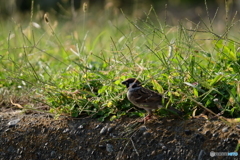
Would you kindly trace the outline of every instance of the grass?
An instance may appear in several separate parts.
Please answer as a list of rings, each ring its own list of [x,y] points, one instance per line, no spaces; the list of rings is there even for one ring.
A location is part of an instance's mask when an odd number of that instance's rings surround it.
[[[157,18],[155,11],[151,9],[142,20],[135,20],[122,15],[110,21],[107,17],[92,17],[85,13],[79,22],[60,22],[46,15],[45,22],[38,22],[40,29],[31,18],[30,23],[22,24],[11,21],[1,22],[0,47],[0,77],[1,81],[0,100],[2,106],[12,107],[11,100],[22,105],[25,109],[33,109],[44,104],[50,107],[49,112],[77,117],[81,115],[90,115],[101,120],[107,118],[114,119],[124,115],[130,116],[134,115],[143,116],[145,112],[133,107],[126,98],[126,90],[120,82],[130,77],[136,77],[142,81],[145,86],[167,96],[177,109],[182,110],[186,113],[186,117],[196,112],[201,114],[202,108],[197,107],[198,103],[218,114],[233,118],[239,117],[240,111],[240,78],[239,74],[240,62],[239,41],[236,30],[240,22],[234,19],[226,24],[225,28],[220,34],[214,28],[214,17],[197,23],[182,21],[176,26],[169,25]],[[185,25],[191,23],[191,28]]]

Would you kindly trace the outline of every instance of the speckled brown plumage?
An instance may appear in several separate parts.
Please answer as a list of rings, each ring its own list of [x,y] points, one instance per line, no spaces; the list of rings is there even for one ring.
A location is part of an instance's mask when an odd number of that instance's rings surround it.
[[[158,93],[148,89],[141,86],[141,84],[137,79],[133,78],[130,78],[122,82],[122,84],[126,85],[127,89],[128,87],[127,96],[130,102],[134,104],[136,106],[144,109],[148,112],[148,116],[144,117],[147,119],[150,119],[152,114],[152,110],[155,109],[162,107],[163,97],[162,95]]]

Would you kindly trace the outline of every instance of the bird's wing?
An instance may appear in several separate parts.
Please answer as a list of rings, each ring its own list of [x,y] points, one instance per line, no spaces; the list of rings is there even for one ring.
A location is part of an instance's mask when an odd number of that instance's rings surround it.
[[[142,104],[150,104],[152,103],[157,104],[155,103],[161,104],[162,102],[162,95],[153,91],[149,90],[145,88],[142,88],[138,90],[133,94],[132,95],[137,103]]]

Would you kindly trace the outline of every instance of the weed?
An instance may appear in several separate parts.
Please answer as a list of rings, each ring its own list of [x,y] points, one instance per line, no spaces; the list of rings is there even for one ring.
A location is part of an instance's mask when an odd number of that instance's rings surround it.
[[[1,51],[0,60],[0,67],[1,86],[10,89],[17,88],[22,95],[26,89],[45,104],[50,105],[50,112],[58,114],[64,114],[75,117],[82,115],[90,115],[103,120],[107,118],[114,119],[126,114],[130,116],[134,115],[143,116],[142,112],[133,108],[126,98],[124,86],[120,82],[130,77],[136,77],[143,81],[144,86],[155,90],[169,98],[174,107],[184,111],[187,115],[191,115],[198,102],[216,113],[222,112],[226,117],[238,117],[240,112],[239,57],[239,41],[231,36],[240,21],[232,21],[221,36],[214,31],[214,26],[215,15],[212,21],[209,15],[210,27],[203,20],[197,24],[192,23],[193,28],[184,27],[184,21],[180,21],[178,26],[167,25],[166,18],[163,23],[158,19],[155,10],[151,8],[145,19],[134,21],[130,18],[120,16],[110,23],[105,18],[99,19],[90,16],[86,17],[85,8],[82,27],[75,21],[74,25],[53,23],[48,15],[43,16],[47,26],[35,28],[31,25],[24,28],[21,24],[8,23],[0,26],[3,31],[0,36]],[[10,30],[4,26],[11,26]],[[61,27],[66,28],[63,32]]]

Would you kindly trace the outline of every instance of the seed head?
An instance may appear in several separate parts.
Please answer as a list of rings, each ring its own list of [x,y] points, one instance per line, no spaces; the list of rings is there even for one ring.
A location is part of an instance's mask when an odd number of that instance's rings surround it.
[[[44,20],[46,23],[50,23],[49,22],[48,14],[46,12],[44,15]]]
[[[86,12],[88,8],[88,5],[85,1],[83,4],[83,12],[85,13]]]

